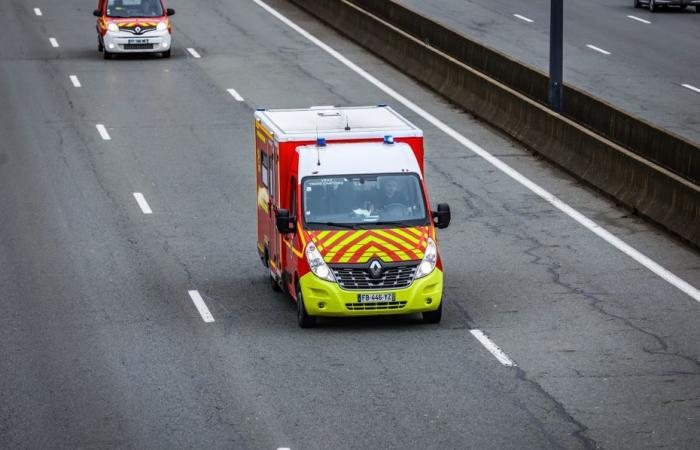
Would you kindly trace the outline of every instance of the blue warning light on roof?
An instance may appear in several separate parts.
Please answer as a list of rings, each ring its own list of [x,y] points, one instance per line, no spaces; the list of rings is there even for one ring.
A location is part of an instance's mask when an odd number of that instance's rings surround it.
[[[324,138],[317,138],[316,143],[317,146],[320,147],[325,147],[326,145],[326,139]]]
[[[394,144],[394,140],[393,136],[389,135],[385,135],[387,136],[384,136],[384,144]]]

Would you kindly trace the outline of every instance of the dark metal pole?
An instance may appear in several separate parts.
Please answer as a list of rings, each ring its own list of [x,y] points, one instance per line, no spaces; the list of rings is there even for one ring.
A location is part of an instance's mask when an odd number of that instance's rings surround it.
[[[562,112],[563,108],[563,0],[551,0],[550,39],[550,61],[549,98],[549,103],[551,108],[558,112]]]

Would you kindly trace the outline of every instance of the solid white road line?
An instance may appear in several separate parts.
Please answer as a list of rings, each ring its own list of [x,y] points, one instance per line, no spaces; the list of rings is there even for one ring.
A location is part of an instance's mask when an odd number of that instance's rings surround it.
[[[510,368],[517,365],[492,341],[480,330],[476,329],[473,329],[469,331],[501,364]]]
[[[700,93],[700,88],[698,88],[694,86],[687,84],[682,84],[682,86],[695,92]]]
[[[519,14],[513,14],[513,16],[519,19],[529,23],[533,23],[535,21]]]
[[[81,84],[77,76],[75,75],[70,75],[70,79],[75,88],[80,87],[81,87]]]
[[[51,37],[50,39],[49,37],[50,44],[53,46],[51,47],[57,48],[59,47],[59,43],[58,42],[55,38]]]
[[[103,124],[96,124],[96,127],[99,133],[103,140],[111,140],[111,136],[109,134],[106,128]]]
[[[39,8],[35,8],[33,9],[36,16],[42,16],[42,12]]]
[[[629,15],[627,17],[633,20],[643,23],[647,24],[651,24],[651,22],[647,20],[643,19],[640,18],[635,16]]]
[[[552,205],[601,238],[695,300],[700,302],[700,291],[626,243],[549,192],[524,176],[504,162],[494,156],[450,127],[446,124],[376,78],[338,52],[291,21],[261,0],[252,0],[257,4],[281,21],[382,91],[396,100],[451,137],[467,149],[481,157],[505,174]]]
[[[152,214],[152,211],[150,207],[143,194],[138,192],[134,192],[133,195],[137,202],[143,213],[144,214],[148,215]]]
[[[598,47],[594,46],[590,44],[586,44],[586,48],[587,47],[593,50],[601,53],[605,55],[610,55],[611,53],[605,50]]]
[[[188,292],[191,298],[202,318],[205,322],[209,323],[215,321],[213,316],[206,305],[200,294],[197,290],[190,290]]]
[[[228,91],[230,94],[230,95],[234,97],[234,99],[240,102],[244,102],[244,98],[234,89],[228,89]]]
[[[195,58],[201,58],[201,55],[193,48],[187,48],[187,51]]]

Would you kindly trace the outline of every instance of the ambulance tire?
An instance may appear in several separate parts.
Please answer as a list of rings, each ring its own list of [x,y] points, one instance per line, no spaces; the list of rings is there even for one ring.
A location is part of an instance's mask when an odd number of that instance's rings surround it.
[[[112,59],[112,53],[108,52],[105,48],[103,51],[103,57],[105,60],[109,60]]]
[[[298,286],[297,289],[297,313],[298,325],[302,328],[314,328],[317,324],[317,318],[308,314],[305,307],[301,290]]]
[[[171,51],[170,49],[168,50],[161,53],[161,54],[163,58],[170,58],[171,56]]]
[[[430,324],[436,324],[440,322],[442,317],[443,303],[442,300],[439,307],[437,310],[424,312],[422,314],[423,323]]]

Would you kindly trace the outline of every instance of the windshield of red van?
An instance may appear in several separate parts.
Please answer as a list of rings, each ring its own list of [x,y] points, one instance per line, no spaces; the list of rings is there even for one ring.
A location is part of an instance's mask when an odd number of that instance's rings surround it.
[[[116,18],[157,17],[165,15],[160,0],[108,0],[106,14],[109,17]]]
[[[416,174],[406,173],[402,174],[327,176],[308,177],[303,180],[302,189],[304,222],[309,229],[360,228],[389,228],[399,226],[419,226],[426,225],[428,221],[422,188],[420,180]]]

